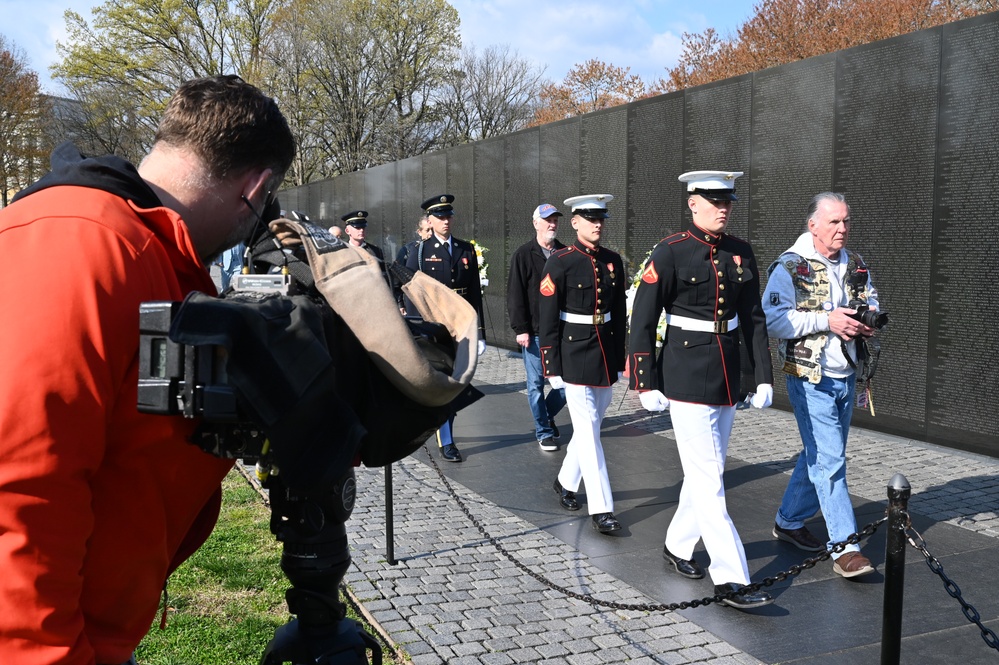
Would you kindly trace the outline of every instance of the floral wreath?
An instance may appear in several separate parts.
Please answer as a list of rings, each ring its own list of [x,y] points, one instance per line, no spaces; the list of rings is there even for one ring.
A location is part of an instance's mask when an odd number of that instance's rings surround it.
[[[487,271],[488,265],[485,261],[484,254],[490,250],[474,240],[470,241],[474,249],[476,256],[478,267],[480,285],[483,289],[489,285],[489,280],[487,276]]]
[[[650,259],[654,248],[647,252],[643,260],[639,263],[638,268],[633,277],[630,285],[626,292],[626,302],[628,321],[630,331],[630,324],[634,299],[643,274],[647,264]],[[662,346],[667,326],[665,311],[661,311],[656,330],[656,344],[657,348]]]

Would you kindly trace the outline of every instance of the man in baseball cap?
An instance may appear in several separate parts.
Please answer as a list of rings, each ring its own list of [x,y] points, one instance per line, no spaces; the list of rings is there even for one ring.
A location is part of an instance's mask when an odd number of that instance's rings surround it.
[[[554,422],[555,416],[566,404],[564,388],[552,388],[546,398],[544,388],[545,380],[541,362],[539,338],[539,289],[546,261],[555,252],[565,247],[556,237],[557,227],[562,214],[553,204],[543,203],[535,208],[532,218],[535,236],[516,250],[512,255],[507,298],[510,321],[524,360],[529,404],[535,423],[536,438],[542,451],[558,451],[559,432]]]

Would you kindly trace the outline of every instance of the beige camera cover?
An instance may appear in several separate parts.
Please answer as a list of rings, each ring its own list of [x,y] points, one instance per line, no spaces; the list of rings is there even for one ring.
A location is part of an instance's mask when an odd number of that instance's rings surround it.
[[[477,365],[478,322],[475,310],[461,296],[437,281],[418,271],[402,289],[424,320],[443,324],[457,345],[452,374],[448,375],[433,367],[415,342],[386,281],[379,261],[365,250],[343,243],[320,226],[281,218],[270,223],[270,228],[286,245],[294,243],[294,236],[301,240],[317,287],[333,310],[340,316],[368,352],[374,363],[389,381],[405,395],[420,404],[437,407],[448,404],[470,384]]]

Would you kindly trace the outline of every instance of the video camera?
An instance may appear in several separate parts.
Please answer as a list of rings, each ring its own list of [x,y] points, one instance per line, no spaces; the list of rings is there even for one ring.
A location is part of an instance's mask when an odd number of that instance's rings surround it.
[[[373,356],[350,327],[359,325],[357,313],[336,312],[316,286],[303,250],[286,248],[269,232],[248,243],[245,274],[236,276],[233,287],[217,298],[194,292],[182,302],[147,302],[140,305],[139,412],[202,419],[192,441],[211,455],[254,463],[271,500],[271,531],[283,545],[281,567],[293,586],[285,593],[290,612],[298,617],[278,630],[260,660],[263,665],[293,664],[346,665],[382,661],[379,642],[348,618],[338,590],[351,559],[344,524],[352,512],[356,492],[355,465],[384,466],[411,454],[452,414],[483,395],[469,384],[475,363],[466,366],[460,382],[450,378],[459,351],[474,359],[444,325],[410,316],[401,326],[395,300],[379,274],[377,283],[360,271],[356,283],[381,286],[385,293],[357,295],[357,306],[370,311],[380,301],[388,328],[411,338],[416,348],[410,352],[421,358],[423,373],[449,387],[436,395],[442,403],[420,403],[413,397],[421,391],[400,389],[400,376],[385,377],[391,363]],[[343,252],[346,269],[363,269],[352,250],[301,215],[295,222],[314,259],[327,260],[322,252]],[[413,273],[396,264],[387,269],[403,284],[414,278]],[[437,372],[449,378],[440,382]]]

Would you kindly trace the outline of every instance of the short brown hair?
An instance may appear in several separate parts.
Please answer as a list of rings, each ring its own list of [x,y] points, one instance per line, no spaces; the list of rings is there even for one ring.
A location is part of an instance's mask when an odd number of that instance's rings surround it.
[[[294,139],[287,122],[273,99],[235,75],[196,78],[183,83],[170,100],[157,130],[154,142],[192,149],[205,163],[213,177],[220,179],[252,169],[272,168],[275,177],[271,179],[276,187],[290,167],[295,153]]]

